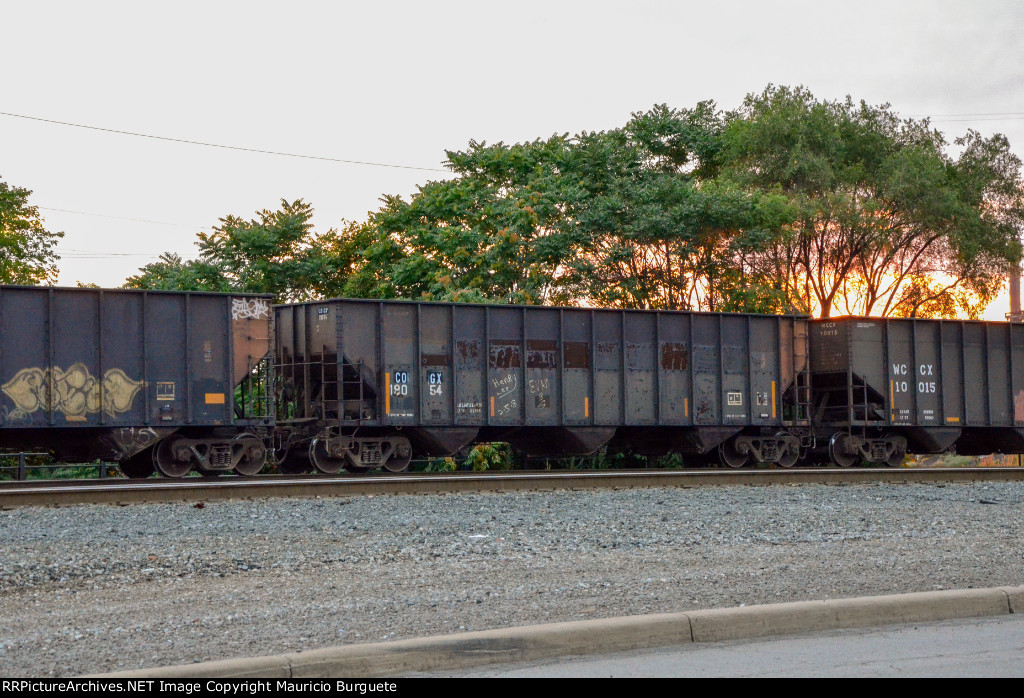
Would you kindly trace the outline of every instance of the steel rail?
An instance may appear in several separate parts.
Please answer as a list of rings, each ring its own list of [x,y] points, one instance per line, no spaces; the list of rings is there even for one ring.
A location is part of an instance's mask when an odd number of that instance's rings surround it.
[[[28,506],[64,506],[84,504],[118,504],[176,502],[200,502],[237,499],[284,497],[327,497],[395,494],[434,494],[455,492],[538,491],[615,488],[796,485],[794,484],[935,483],[992,481],[1024,481],[1024,468],[948,468],[894,469],[688,470],[642,471],[519,471],[515,472],[353,475],[331,476],[269,476],[244,478],[119,481],[46,483],[20,482],[0,485],[0,509]]]

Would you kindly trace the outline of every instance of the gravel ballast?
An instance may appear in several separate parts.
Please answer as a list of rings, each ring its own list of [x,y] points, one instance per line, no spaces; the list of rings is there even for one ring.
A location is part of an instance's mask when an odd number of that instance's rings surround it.
[[[0,674],[6,677],[72,675],[195,662],[519,625],[790,601],[1024,584],[1024,535],[1018,526],[1024,512],[1024,482],[934,485],[817,485],[488,494],[380,496],[147,505],[17,509],[0,512],[0,618]]]

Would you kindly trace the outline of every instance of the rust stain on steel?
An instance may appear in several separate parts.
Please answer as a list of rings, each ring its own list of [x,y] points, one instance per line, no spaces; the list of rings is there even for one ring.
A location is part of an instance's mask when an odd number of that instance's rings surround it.
[[[663,370],[676,371],[683,371],[687,370],[688,364],[688,351],[686,343],[666,343],[662,345],[661,366]]]

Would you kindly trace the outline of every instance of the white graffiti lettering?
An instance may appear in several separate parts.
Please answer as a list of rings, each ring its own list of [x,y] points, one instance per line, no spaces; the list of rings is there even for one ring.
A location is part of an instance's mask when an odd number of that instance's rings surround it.
[[[266,299],[254,298],[232,298],[232,320],[245,319],[259,319],[269,317],[270,304]]]

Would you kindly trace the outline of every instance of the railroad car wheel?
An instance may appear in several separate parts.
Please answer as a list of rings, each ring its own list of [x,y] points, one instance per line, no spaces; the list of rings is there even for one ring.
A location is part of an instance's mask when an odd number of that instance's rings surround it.
[[[749,454],[739,452],[732,441],[727,441],[718,446],[718,453],[721,464],[731,468],[741,468],[748,464],[749,458]]]
[[[898,467],[902,466],[906,453],[906,448],[905,441],[903,441],[903,446],[896,448],[890,457],[884,463],[889,467]]]
[[[859,459],[858,454],[850,454],[846,452],[845,446],[849,440],[849,435],[844,432],[836,432],[829,441],[828,452],[831,462],[841,468],[847,468],[851,467],[857,463]]]
[[[313,439],[310,444],[309,449],[309,459],[317,470],[323,473],[330,474],[335,474],[341,471],[345,465],[345,459],[335,459],[329,456],[323,441],[320,439]]]
[[[258,474],[266,464],[267,460],[267,452],[261,439],[251,434],[241,434],[235,437],[235,442],[240,442],[244,444],[245,451],[242,457],[234,468],[235,473],[241,476],[252,476]]]
[[[406,471],[411,463],[412,457],[412,450],[410,442],[405,437],[390,437],[389,439],[393,446],[393,450],[392,454],[383,465],[383,468],[390,472],[397,473]]]
[[[176,445],[181,441],[181,437],[171,436],[157,443],[152,452],[152,460],[154,468],[165,477],[180,478],[188,474],[192,469],[191,456],[187,448],[177,448]]]
[[[786,468],[791,468],[796,465],[799,459],[799,452],[794,452],[787,450],[787,452],[780,456],[776,463],[779,467]]]
[[[122,473],[129,479],[145,479],[152,475],[155,471],[152,459],[152,454],[148,451],[134,456],[127,460],[119,463],[118,466]]]
[[[792,468],[798,461],[800,456],[799,447],[795,451],[788,448],[781,454],[776,463],[779,467],[786,468]],[[789,435],[785,432],[776,433],[776,437],[785,437]]]

